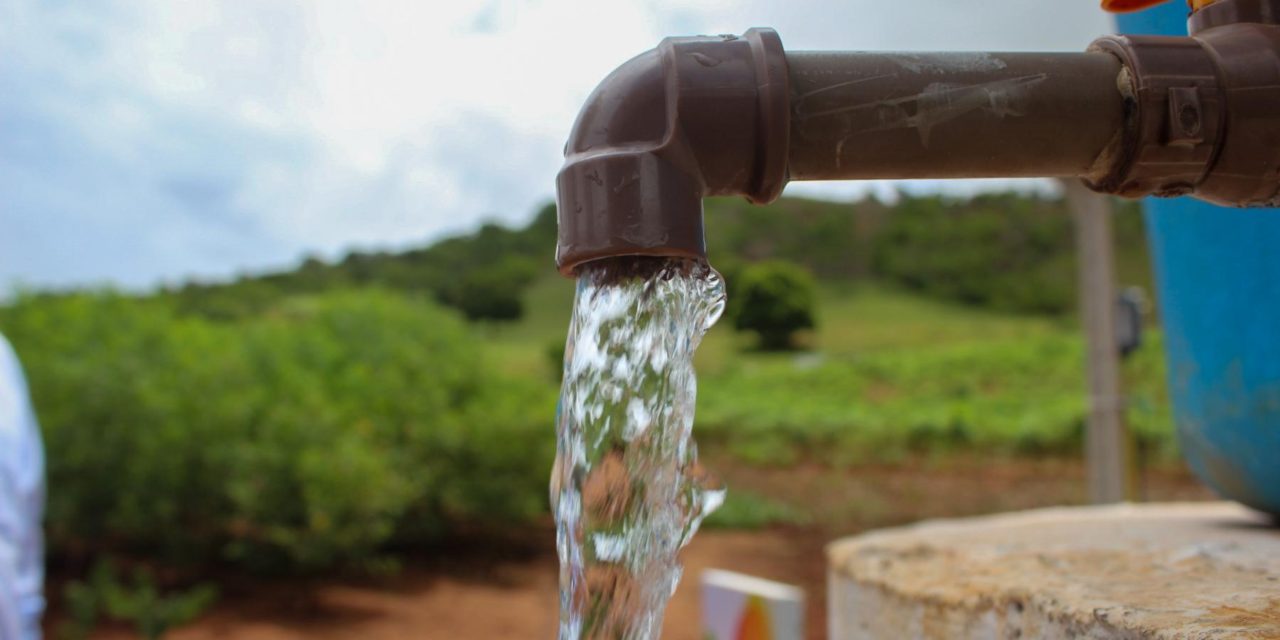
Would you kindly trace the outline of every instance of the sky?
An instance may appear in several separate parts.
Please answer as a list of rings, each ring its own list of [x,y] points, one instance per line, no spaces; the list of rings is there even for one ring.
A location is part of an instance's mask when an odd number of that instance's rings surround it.
[[[1079,51],[1112,25],[1093,0],[551,0],[289,1],[232,2],[0,0],[0,293],[18,288],[110,285],[134,289],[290,267],[308,254],[333,259],[349,251],[415,246],[492,221],[520,225],[554,195],[554,179],[570,124],[590,90],[614,67],[669,35],[740,33],[752,26],[774,26],[788,49]],[[791,184],[788,193],[850,200],[871,193],[889,197],[899,185],[883,183]],[[1046,183],[968,181],[959,183],[918,182],[902,188],[962,194],[1005,187],[1042,189]]]

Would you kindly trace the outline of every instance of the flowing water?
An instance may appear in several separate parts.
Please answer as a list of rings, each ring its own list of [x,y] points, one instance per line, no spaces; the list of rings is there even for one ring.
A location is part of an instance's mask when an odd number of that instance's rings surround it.
[[[697,387],[691,358],[702,337],[722,313],[725,297],[722,278],[705,263],[681,259],[623,258],[589,263],[580,273],[567,345],[558,419],[558,455],[552,479],[552,500],[557,521],[561,600],[559,640],[598,639],[640,640],[658,637],[664,610],[682,575],[676,555],[696,531],[702,519],[723,501],[724,491],[714,487],[699,471],[691,433]]]

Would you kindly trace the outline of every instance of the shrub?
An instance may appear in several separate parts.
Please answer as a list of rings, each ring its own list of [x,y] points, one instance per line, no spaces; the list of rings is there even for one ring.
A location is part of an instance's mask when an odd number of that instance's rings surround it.
[[[766,498],[749,492],[731,489],[727,490],[724,504],[710,514],[706,519],[703,526],[709,529],[760,529],[776,525],[804,525],[809,523],[811,519],[804,511],[791,505]]]
[[[0,327],[16,346],[27,367],[46,442],[50,486],[47,529],[53,553],[114,551],[147,554],[175,564],[227,559],[258,570],[302,570],[369,561],[394,537],[421,542],[461,525],[472,527],[521,520],[545,509],[545,479],[553,442],[547,430],[554,404],[546,387],[493,375],[476,340],[456,317],[436,306],[385,293],[338,292],[286,300],[259,317],[231,323],[179,315],[162,301],[101,293],[21,299],[0,315]]]
[[[442,286],[440,296],[441,301],[462,311],[469,320],[518,320],[523,314],[522,294],[538,272],[530,260],[514,257],[509,257],[492,264],[478,266]]]
[[[751,265],[741,270],[733,289],[737,301],[730,299],[734,325],[738,330],[754,332],[759,335],[761,348],[767,350],[782,350],[794,347],[794,334],[803,329],[813,328],[815,324],[816,286],[811,276],[799,266],[781,261],[771,261]]]
[[[1010,310],[1055,313],[1070,309],[1075,298],[1074,281],[1073,235],[1070,216],[1061,202],[1005,195],[980,197],[967,203],[951,203],[939,197],[907,199],[900,203],[889,217],[875,248],[875,269],[880,274],[909,287],[940,298]]]
[[[60,627],[58,636],[64,640],[79,640],[90,637],[101,616],[132,623],[139,638],[158,640],[171,628],[187,623],[213,604],[219,594],[217,588],[210,584],[199,584],[185,591],[169,591],[162,593],[148,572],[140,568],[135,572],[132,585],[120,581],[110,563],[105,560],[98,562],[86,580],[69,582],[63,589],[64,603],[70,615]]]

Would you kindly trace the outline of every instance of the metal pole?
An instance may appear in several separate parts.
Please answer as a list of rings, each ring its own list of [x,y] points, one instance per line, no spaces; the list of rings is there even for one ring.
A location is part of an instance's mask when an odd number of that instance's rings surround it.
[[[1086,346],[1086,363],[1089,413],[1085,437],[1085,451],[1090,500],[1095,504],[1124,501],[1129,486],[1127,445],[1128,439],[1123,418],[1123,401],[1120,382],[1119,359],[1115,331],[1115,296],[1110,203],[1107,198],[1091,191],[1077,180],[1063,180],[1067,199],[1075,220],[1079,269],[1079,295]]]

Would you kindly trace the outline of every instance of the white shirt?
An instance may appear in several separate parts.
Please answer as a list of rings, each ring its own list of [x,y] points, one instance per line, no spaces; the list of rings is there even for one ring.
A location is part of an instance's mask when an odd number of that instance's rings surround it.
[[[20,365],[9,343],[0,335],[0,640],[38,640],[40,636],[40,618],[44,610],[43,587],[43,538],[41,526],[45,502],[43,449],[38,426]]]

